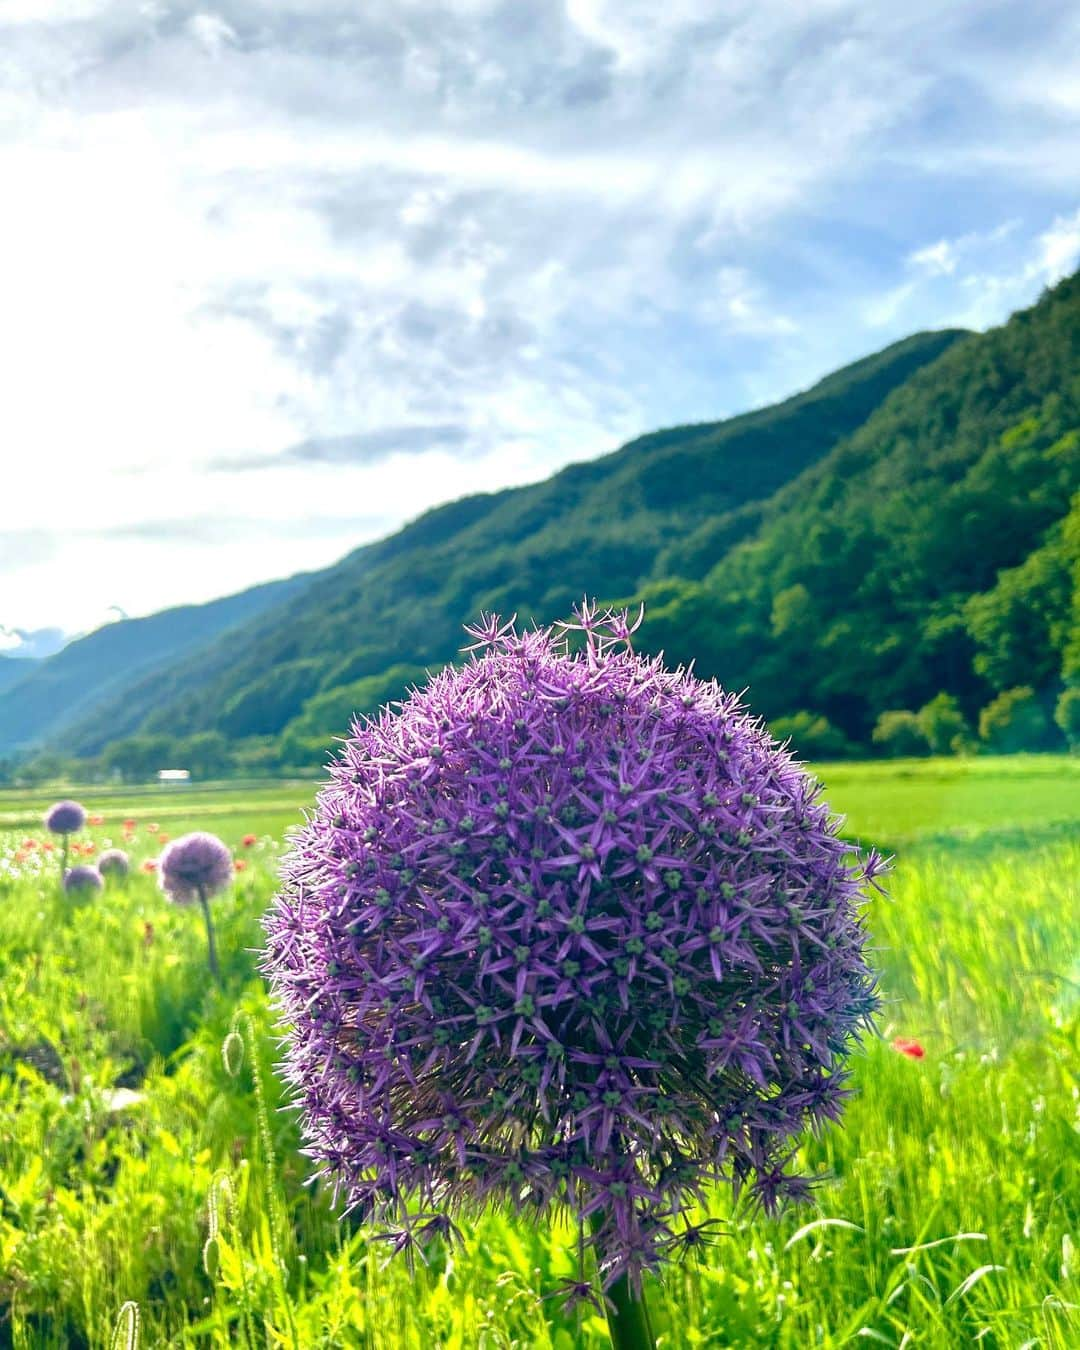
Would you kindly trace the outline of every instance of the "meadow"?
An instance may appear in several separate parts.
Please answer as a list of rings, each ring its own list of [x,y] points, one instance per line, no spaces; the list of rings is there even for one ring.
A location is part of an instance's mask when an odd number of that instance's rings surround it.
[[[129,818],[133,875],[84,906],[63,899],[40,819],[55,793],[0,791],[0,1347],[217,1346],[361,1347],[384,1350],[606,1347],[604,1320],[587,1309],[566,1313],[549,1294],[573,1275],[573,1236],[491,1216],[468,1228],[463,1251],[434,1247],[414,1274],[368,1231],[336,1216],[325,1190],[312,1184],[273,1071],[275,1036],[254,954],[286,832],[313,800],[312,782],[156,789],[69,789],[103,820],[78,837],[96,850],[120,841]],[[772,1221],[714,1199],[725,1230],[702,1264],[679,1265],[647,1290],[662,1347],[986,1347],[1067,1350],[1080,1339],[1080,759],[1019,756],[826,765],[819,769],[848,836],[896,855],[886,898],[873,897],[869,917],[885,1003],[880,1036],[857,1058],[854,1096],[841,1126],[805,1143],[806,1164],[823,1176],[812,1203]],[[234,850],[238,866],[233,891],[215,903],[224,988],[210,984],[199,914],[169,906],[143,866],[172,834],[211,828]]]

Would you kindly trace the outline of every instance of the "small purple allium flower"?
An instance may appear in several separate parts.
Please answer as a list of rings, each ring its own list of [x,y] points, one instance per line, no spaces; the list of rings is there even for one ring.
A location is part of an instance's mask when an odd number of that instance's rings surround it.
[[[86,812],[81,804],[73,800],[62,800],[51,806],[44,816],[44,823],[47,829],[53,833],[65,836],[78,832],[86,825]]]
[[[632,652],[628,617],[584,606],[571,626],[522,634],[492,618],[470,632],[484,652],[436,676],[395,710],[355,725],[284,865],[282,891],[267,917],[264,965],[287,1029],[285,1073],[295,1092],[310,1150],[351,1207],[410,1238],[437,1212],[475,1211],[496,1198],[536,1215],[558,1205],[575,1215],[609,1288],[701,1239],[685,1213],[718,1179],[749,1192],[769,1210],[810,1185],[788,1169],[802,1131],[838,1117],[846,1094],[846,1060],[878,1006],[865,956],[860,891],[883,866],[876,854],[851,864],[814,781],[721,687]],[[584,631],[584,650],[570,650],[569,630]]]
[[[112,848],[101,851],[98,860],[98,869],[104,877],[124,878],[130,870],[129,858],[126,852],[118,848]]]
[[[79,864],[65,871],[63,877],[63,887],[66,894],[73,896],[88,898],[91,892],[100,892],[103,887],[103,878],[97,866],[86,864]]]
[[[170,841],[159,857],[158,873],[161,888],[174,903],[182,905],[193,903],[201,898],[208,899],[226,887],[233,879],[233,862],[231,852],[222,840],[209,832],[193,832]]]
[[[162,852],[158,864],[160,887],[175,904],[184,905],[198,901],[203,913],[208,945],[208,963],[214,979],[220,984],[221,977],[209,904],[209,899],[228,885],[233,878],[234,871],[232,855],[226,844],[218,837],[207,832],[193,832],[171,841]]]

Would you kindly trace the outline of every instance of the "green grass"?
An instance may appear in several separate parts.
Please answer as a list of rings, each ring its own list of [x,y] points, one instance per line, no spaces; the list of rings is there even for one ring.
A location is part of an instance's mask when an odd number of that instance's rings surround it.
[[[311,784],[83,795],[107,820],[88,834],[101,843],[127,814],[138,817],[137,855],[156,847],[144,826],[216,828],[248,861],[232,896],[217,905],[226,992],[208,988],[199,915],[169,908],[142,872],[89,907],[72,910],[57,894],[53,860],[12,862],[44,803],[0,797],[0,1347],[109,1346],[125,1301],[139,1305],[142,1346],[461,1347],[604,1347],[603,1324],[592,1314],[566,1316],[546,1294],[571,1274],[570,1237],[492,1216],[469,1230],[464,1252],[436,1251],[414,1277],[367,1234],[337,1220],[321,1188],[312,1186],[272,1072],[273,1041],[251,951],[271,892],[279,832],[311,801]],[[807,1162],[825,1175],[814,1205],[770,1222],[714,1203],[731,1228],[703,1267],[678,1267],[648,1292],[663,1347],[966,1346],[1063,1350],[1080,1344],[1080,785],[1075,759],[828,765],[829,801],[848,814],[848,831],[896,850],[889,899],[874,899],[869,916],[887,1002],[880,1039],[858,1060],[855,1095],[842,1126],[806,1144]],[[890,1048],[894,1035],[918,1038],[927,1054],[916,1062]],[[221,1049],[233,1026],[246,1043],[241,1065],[231,1042],[229,1074]],[[251,850],[238,847],[247,831],[261,836]]]

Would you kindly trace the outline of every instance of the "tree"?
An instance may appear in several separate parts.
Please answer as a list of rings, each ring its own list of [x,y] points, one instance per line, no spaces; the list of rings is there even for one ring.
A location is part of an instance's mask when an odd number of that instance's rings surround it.
[[[920,708],[916,715],[919,730],[928,744],[932,754],[937,755],[956,753],[971,740],[971,731],[955,697],[942,691]]]
[[[103,768],[117,774],[126,782],[149,780],[161,768],[169,767],[175,745],[174,739],[170,736],[146,734],[114,741],[105,748],[101,756]]]
[[[193,776],[204,780],[219,777],[231,767],[232,760],[229,740],[219,731],[208,731],[195,734],[177,743],[174,749],[174,755],[178,762],[178,767],[188,767]]]
[[[1054,717],[1055,722],[1061,730],[1071,748],[1080,750],[1080,686],[1073,686],[1064,690],[1057,701]]]
[[[929,746],[916,714],[907,710],[888,710],[880,714],[872,734],[872,741],[888,755],[902,758],[928,754]]]
[[[855,748],[845,735],[823,716],[809,711],[801,711],[789,716],[773,719],[770,723],[770,731],[777,740],[783,741],[791,739],[793,752],[801,757],[824,760],[854,757]]]
[[[989,749],[1002,753],[1046,749],[1050,731],[1048,718],[1031,686],[1021,686],[1004,691],[982,710],[979,717],[979,735]]]
[[[973,663],[975,671],[997,690],[1029,684],[1039,688],[1059,676],[1072,604],[1072,582],[1070,561],[1062,527],[1051,531],[1048,541],[1029,555],[1021,565],[1000,572],[995,586],[991,590],[969,597],[964,610],[968,631],[977,648]]]

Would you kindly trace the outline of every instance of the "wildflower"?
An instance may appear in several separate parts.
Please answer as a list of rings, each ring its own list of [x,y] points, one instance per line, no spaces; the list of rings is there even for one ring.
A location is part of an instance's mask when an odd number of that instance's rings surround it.
[[[22,848],[30,853],[40,847],[38,841],[32,837],[27,837],[22,842]]]
[[[102,891],[103,885],[102,875],[96,866],[81,864],[66,870],[63,879],[63,887],[66,894],[74,898],[89,898],[93,893]]]
[[[258,836],[253,833],[246,833],[242,839],[242,844],[245,848],[249,848],[253,846],[257,843]]]
[[[125,818],[122,823],[123,829],[128,832],[131,832],[135,830],[137,826],[137,821],[133,818]]]
[[[916,1040],[897,1036],[892,1042],[892,1048],[906,1057],[916,1060],[922,1060],[925,1055],[924,1047]]]
[[[150,859],[145,859],[141,865],[141,870],[146,873],[155,873],[158,868],[158,864],[156,860]]]
[[[879,867],[875,855],[855,865],[810,777],[726,691],[630,651],[631,620],[584,605],[576,615],[585,650],[571,652],[564,631],[519,632],[492,616],[470,632],[480,653],[438,675],[395,710],[355,726],[283,866],[283,888],[266,920],[265,968],[287,1033],[284,1071],[300,1107],[307,1144],[348,1204],[385,1227],[411,1252],[416,1228],[409,1197],[447,1212],[479,1210],[495,1199],[537,1214],[560,1207],[575,1217],[615,1305],[675,1247],[699,1247],[708,1235],[679,1219],[721,1179],[769,1207],[806,1192],[806,1179],[789,1173],[794,1137],[840,1115],[848,1056],[878,1007],[859,909],[862,885]]]
[[[168,843],[159,860],[161,888],[175,904],[185,905],[197,900],[202,910],[207,936],[209,965],[214,978],[220,982],[220,973],[208,900],[228,885],[233,875],[233,858],[227,846],[215,835],[204,832],[194,832]]]
[[[101,826],[104,822],[104,816],[100,814],[91,814],[88,818],[88,823],[92,826],[96,827]]]
[[[164,844],[168,842],[170,838],[169,832],[158,832],[157,838],[159,842]]]
[[[62,847],[60,867],[62,883],[68,870],[69,842],[70,836],[83,828],[86,822],[86,813],[81,804],[66,798],[54,804],[44,815],[44,824],[50,832],[60,835],[62,840]]]
[[[239,873],[245,871],[248,866],[247,859],[239,858],[234,861],[234,870]]]
[[[128,873],[130,865],[127,853],[117,848],[111,848],[102,851],[98,860],[98,869],[104,877],[124,878]]]
[[[86,823],[86,811],[80,804],[72,800],[63,800],[54,804],[45,814],[44,824],[51,832],[65,836],[75,833],[82,829]]]
[[[147,824],[146,829],[149,834],[157,834],[160,829],[160,825],[156,822]]]

